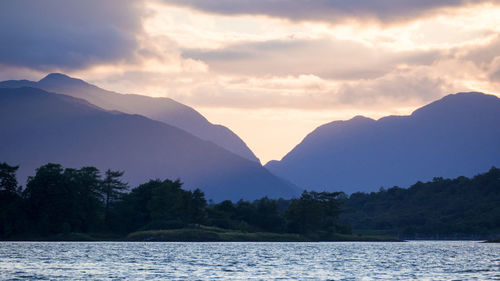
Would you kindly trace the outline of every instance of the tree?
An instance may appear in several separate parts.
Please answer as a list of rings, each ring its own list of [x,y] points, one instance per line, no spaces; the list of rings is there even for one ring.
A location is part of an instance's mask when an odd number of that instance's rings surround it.
[[[125,190],[128,188],[128,184],[120,180],[124,173],[123,171],[113,171],[109,169],[105,171],[105,177],[102,181],[101,186],[101,191],[104,195],[106,215],[106,221],[109,214],[109,210],[110,204],[114,201],[118,199],[123,195]]]
[[[187,214],[186,210],[189,206],[189,199],[185,191],[181,189],[182,183],[178,180],[174,181],[166,180],[152,189],[151,197],[148,202],[148,210],[150,211],[151,219],[154,221],[161,221],[165,222],[170,221],[187,221],[188,214]]]
[[[341,212],[340,208],[341,202],[339,198],[343,193],[339,192],[310,192],[304,191],[300,198],[293,200],[285,214],[288,221],[288,225],[289,231],[299,233],[305,233],[317,231],[321,231],[334,232],[339,223],[338,218]]]
[[[278,205],[276,200],[272,200],[266,197],[260,199],[253,202],[256,210],[256,217],[255,224],[265,231],[274,232],[278,232],[282,231],[283,219],[278,210]]]
[[[181,228],[190,223],[201,223],[205,221],[206,215],[206,201],[202,190],[187,191],[182,189],[182,184],[180,180],[172,181],[167,179],[163,181],[157,180],[151,180],[131,190],[132,191],[123,197],[123,201],[119,205],[120,217],[127,217],[127,224],[124,228],[128,231],[133,231],[139,229],[162,229]]]
[[[192,205],[191,208],[191,216],[190,220],[195,223],[202,223],[205,221],[206,217],[206,213],[205,209],[207,205],[207,202],[204,196],[204,194],[201,190],[197,188],[192,192],[190,192]]]
[[[85,167],[74,171],[71,181],[74,192],[78,197],[74,199],[76,206],[74,206],[77,212],[78,219],[80,220],[79,225],[79,230],[85,232],[93,230],[96,230],[101,227],[103,211],[102,197],[100,193],[101,177],[99,170],[94,167]],[[64,174],[67,174],[70,169],[66,169]]]
[[[122,200],[117,204],[119,215],[116,219],[120,221],[121,230],[124,232],[129,232],[134,231],[151,222],[151,218],[150,211],[148,207],[148,204],[152,196],[153,190],[163,182],[158,179],[154,180],[151,180],[132,189],[128,194],[124,195]]]
[[[22,202],[16,177],[16,172],[19,166],[11,166],[6,163],[0,163],[0,237],[9,237],[17,232],[21,231],[24,219],[24,211],[22,207]]]
[[[63,169],[62,165],[49,163],[37,169],[35,176],[29,178],[26,189],[23,193],[24,198],[26,199],[29,212],[29,217],[33,223],[33,230],[42,234],[50,234],[64,232],[87,232],[91,230],[95,230],[101,225],[102,219],[102,206],[101,197],[99,193],[100,181],[100,176],[98,170],[93,167],[85,167],[81,169]]]
[[[0,191],[5,191],[11,193],[17,193],[18,191],[18,183],[16,177],[16,171],[18,170],[19,166],[11,166],[4,162],[5,163],[0,163]]]
[[[36,232],[43,234],[59,233],[65,230],[70,231],[75,231],[78,227],[77,210],[74,208],[79,204],[74,200],[80,197],[76,189],[73,185],[76,173],[75,169],[64,169],[61,165],[57,164],[49,163],[37,169],[35,176],[29,177],[26,188],[22,194],[26,199],[30,218],[33,223],[32,226]]]

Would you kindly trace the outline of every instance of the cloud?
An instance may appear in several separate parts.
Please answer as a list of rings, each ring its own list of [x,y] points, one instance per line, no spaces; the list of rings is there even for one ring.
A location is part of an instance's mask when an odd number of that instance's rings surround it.
[[[264,109],[290,109],[311,111],[318,110],[336,110],[355,109],[359,112],[370,110],[417,106],[436,99],[459,88],[446,80],[439,77],[439,71],[432,71],[431,67],[423,66],[410,71],[396,71],[375,79],[364,79],[349,81],[334,81],[317,77],[313,75],[301,75],[297,76],[249,78],[244,76],[213,76],[207,75],[191,81],[189,93],[172,91],[169,96],[184,103],[201,108],[233,108],[259,110]],[[168,84],[177,84],[172,79]]]
[[[396,1],[392,0],[312,0],[229,0],[163,0],[164,3],[193,8],[203,11],[213,13],[231,15],[240,15],[244,14],[253,15],[264,15],[272,17],[282,18],[294,21],[308,21],[337,22],[348,19],[353,19],[364,20],[371,19],[383,22],[406,21],[433,12],[442,8],[452,8],[464,6],[469,4],[488,3],[496,3],[496,0],[400,0]]]
[[[487,43],[488,44],[470,46],[466,51],[466,53],[462,56],[464,60],[469,60],[473,62],[479,66],[483,66],[487,65],[493,61],[495,57],[500,56],[500,34],[499,34]]]
[[[466,29],[471,32],[466,41],[460,35],[465,31],[457,27],[464,15],[452,20],[445,16],[441,20],[450,24],[443,30],[440,21],[433,20],[386,28],[362,26],[343,27],[314,23],[293,24],[289,22],[260,17],[244,17],[244,21],[233,22],[234,17],[220,17],[152,2],[114,0],[103,2],[95,0],[66,2],[53,0],[29,2],[19,0],[0,4],[0,28],[5,44],[0,45],[0,66],[7,66],[17,73],[27,72],[30,76],[11,77],[11,71],[0,70],[0,77],[17,78],[30,78],[57,69],[113,90],[157,96],[168,96],[190,105],[211,108],[285,108],[309,110],[351,107],[368,108],[400,106],[408,102],[423,103],[455,90],[472,90],[470,81],[498,80],[500,63],[492,63],[498,55],[499,38],[486,43],[486,38],[493,38],[497,24]],[[305,9],[296,9],[295,13],[323,12],[321,8],[329,6],[341,12],[350,6],[354,15],[356,10],[376,12],[375,3],[382,5],[387,2],[339,1],[299,1],[278,0],[230,1],[192,1],[186,0],[181,3],[214,7],[227,5],[224,13],[231,13],[246,5],[252,11],[264,5],[281,5],[284,11],[269,9],[270,13],[286,13],[292,10],[287,4]],[[276,22],[282,25],[280,32],[247,33],[257,24],[266,26]],[[442,1],[422,1],[414,5],[403,0],[410,8],[421,7],[434,8],[443,6]],[[188,20],[178,28],[188,13],[196,23],[200,16],[207,17],[195,24]],[[207,37],[211,44],[195,44]],[[473,21],[481,21],[483,14],[472,11],[480,18]],[[394,5],[402,10],[402,4],[390,1]],[[476,1],[455,1],[465,5]],[[207,28],[212,25],[210,36],[206,36]],[[437,43],[429,44],[429,34]],[[156,20],[147,24],[148,18]]]
[[[469,76],[460,77],[462,79],[471,79],[471,77],[488,85],[489,82],[496,83],[500,82],[500,35],[495,35],[489,42],[454,49],[452,52],[456,61],[461,63],[460,68],[461,72]],[[473,71],[464,71],[466,65],[473,65]],[[459,77],[457,74],[456,77]]]
[[[0,64],[50,71],[58,69],[69,70],[86,67],[93,64],[114,62],[133,59],[139,47],[138,37],[142,32],[142,26],[141,19],[145,12],[139,1],[127,0],[116,0],[104,1],[96,0],[76,1],[54,0],[33,1],[25,0],[1,1],[0,6],[0,31],[2,43],[0,47]]]
[[[500,53],[499,56],[496,57],[491,64],[489,75],[489,79],[494,82],[499,83],[500,83]]]
[[[430,65],[439,57],[440,52],[436,50],[423,50],[397,51],[375,46],[368,46],[357,41],[328,38],[323,39],[273,40],[261,42],[246,42],[229,45],[220,49],[210,50],[188,49],[183,51],[183,57],[202,61],[208,64],[211,70],[219,73],[264,76],[282,76],[310,74],[323,78],[332,79],[371,79],[380,77],[392,71],[400,65]]]
[[[428,76],[413,72],[411,73],[397,73],[388,75],[379,79],[368,81],[360,81],[353,83],[346,83],[338,90],[336,100],[338,104],[354,106],[358,108],[378,108],[386,106],[408,106],[414,104],[419,104],[432,101],[440,97],[451,90],[454,87],[442,79]]]

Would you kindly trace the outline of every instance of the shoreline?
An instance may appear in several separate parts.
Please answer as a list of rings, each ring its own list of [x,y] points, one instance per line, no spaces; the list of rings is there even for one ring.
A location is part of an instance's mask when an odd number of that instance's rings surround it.
[[[496,238],[498,239],[493,239],[484,241],[483,243],[500,243],[500,238]]]
[[[105,233],[62,233],[44,236],[46,235],[27,234],[11,237],[7,239],[0,239],[0,242],[398,242],[421,241],[476,241],[482,243],[500,243],[500,239],[491,239],[485,238],[471,239],[467,237],[460,238],[456,237],[445,239],[425,238],[415,239],[404,237],[399,239],[395,236],[387,235],[353,234],[328,233],[322,232],[302,234],[290,233],[254,232],[247,232],[236,230],[203,226],[199,228],[188,228],[138,231],[127,234]]]
[[[133,232],[124,236],[120,235],[100,234],[71,233],[48,236],[27,235],[0,241],[5,242],[402,242],[405,240],[399,240],[393,237],[377,236],[367,236],[332,233],[314,233],[305,235],[301,234],[283,233],[255,232],[244,232],[232,230],[220,229],[172,229],[168,230],[150,230]]]

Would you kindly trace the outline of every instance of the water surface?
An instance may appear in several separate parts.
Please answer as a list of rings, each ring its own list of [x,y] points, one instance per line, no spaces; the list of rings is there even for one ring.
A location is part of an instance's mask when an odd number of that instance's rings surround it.
[[[340,242],[328,243],[192,243],[118,242],[0,242],[0,279],[39,280],[87,280],[91,279],[134,280],[152,279],[185,280],[389,280],[500,280],[500,245],[474,242],[433,242],[420,241],[401,243]]]

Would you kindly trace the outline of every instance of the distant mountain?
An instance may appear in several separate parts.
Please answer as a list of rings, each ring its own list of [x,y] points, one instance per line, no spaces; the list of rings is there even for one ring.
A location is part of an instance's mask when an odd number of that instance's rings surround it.
[[[280,161],[272,161],[265,165],[272,172],[304,188],[320,190],[340,190],[350,193],[358,191],[374,191],[382,187],[391,187],[395,185],[406,187],[418,181],[428,181],[435,177],[444,177],[471,176],[495,166],[500,166],[500,99],[495,96],[478,93],[461,93],[447,96],[415,111],[409,116],[389,116],[376,121],[371,119],[359,116],[347,121],[336,121],[318,127]]]
[[[199,188],[206,192],[207,197],[216,200],[228,199],[237,200],[241,198],[251,200],[265,196],[274,197],[290,197],[296,195],[294,186],[276,177],[259,164],[234,154],[211,142],[202,140],[176,127],[141,116],[107,111],[93,105],[84,100],[64,95],[49,93],[39,88],[0,88],[0,162],[6,162],[12,165],[21,165],[18,175],[21,182],[25,181],[27,176],[34,174],[34,169],[49,162],[58,163],[66,167],[95,166],[102,170],[109,168],[125,171],[125,178],[133,187],[150,179],[180,178],[185,184],[186,189]]]
[[[51,92],[58,93],[84,99],[95,105],[107,110],[115,110],[131,114],[139,114],[180,128],[202,139],[211,141],[232,152],[250,160],[259,162],[259,160],[247,146],[239,137],[226,127],[212,124],[204,117],[194,109],[168,98],[155,98],[141,95],[131,94],[122,94],[102,89],[79,79],[72,78],[63,74],[53,73],[37,82],[25,80],[12,80],[0,82],[0,88],[6,88],[29,87],[39,88]]]

